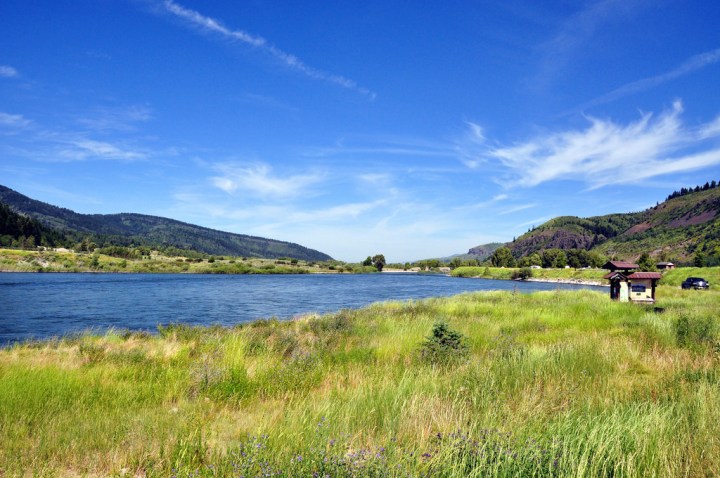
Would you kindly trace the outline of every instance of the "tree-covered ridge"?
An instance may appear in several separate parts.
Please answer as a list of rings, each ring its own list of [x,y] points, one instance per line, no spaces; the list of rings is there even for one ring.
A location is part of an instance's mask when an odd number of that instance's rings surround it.
[[[684,187],[679,190],[675,191],[666,197],[666,201],[689,194],[696,192],[704,191],[718,187],[718,182],[712,180],[711,182],[707,182],[702,186],[697,186],[693,188],[686,188]]]
[[[509,246],[516,257],[523,257],[536,252],[547,249],[578,249],[589,250],[611,238],[618,236],[638,222],[641,217],[642,213],[626,213],[584,218],[572,216],[562,216],[551,220],[515,239]]]
[[[668,200],[644,211],[584,218],[569,216],[555,218],[527,232],[507,245],[515,259],[526,258],[550,249],[593,251],[606,256],[636,259],[645,251],[657,260],[669,260],[680,263],[713,264],[720,263],[720,190],[716,182],[712,181],[695,188],[684,188],[671,194]]]
[[[36,220],[47,227],[62,232],[74,244],[88,237],[99,246],[142,246],[164,248],[170,247],[201,252],[206,254],[272,258],[290,257],[310,261],[323,261],[333,259],[327,254],[293,243],[265,238],[219,231],[166,218],[131,213],[111,214],[80,214],[68,209],[58,207],[32,199],[4,186],[0,186],[0,203],[5,203],[13,210]]]
[[[16,213],[7,205],[0,203],[0,246],[8,247],[27,248],[33,248],[37,246],[48,246],[52,247],[66,244],[67,239],[63,234],[44,226],[38,221]]]

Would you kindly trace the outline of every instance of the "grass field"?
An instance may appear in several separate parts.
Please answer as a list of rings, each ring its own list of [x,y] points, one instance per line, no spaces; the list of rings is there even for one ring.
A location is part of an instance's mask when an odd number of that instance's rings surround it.
[[[214,257],[202,259],[191,259],[180,257],[170,257],[155,253],[143,258],[127,259],[96,253],[84,253],[28,250],[0,249],[0,271],[17,272],[108,272],[131,273],[181,273],[226,274],[299,274],[315,272],[330,273],[344,271],[360,272],[361,267],[356,265],[356,270],[348,270],[332,263],[310,263],[306,261],[296,261],[289,259],[274,259],[227,257]],[[364,272],[375,269],[370,268]]]
[[[685,291],[667,286],[659,288],[657,308],[612,302],[604,294],[588,291],[553,291],[528,295],[508,292],[477,293],[432,300],[377,304],[364,309],[282,322],[267,320],[236,328],[165,327],[156,335],[117,331],[101,336],[86,335],[53,341],[23,344],[0,350],[0,476],[444,476],[594,476],[713,476],[720,468],[720,351],[718,320],[720,294],[716,291]],[[464,350],[448,348],[440,359],[428,359],[423,344],[439,320],[464,336]]]

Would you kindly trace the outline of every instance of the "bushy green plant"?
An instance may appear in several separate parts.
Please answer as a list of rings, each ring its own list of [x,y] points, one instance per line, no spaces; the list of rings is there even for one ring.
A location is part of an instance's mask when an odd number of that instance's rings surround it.
[[[420,351],[420,355],[423,360],[435,364],[444,364],[461,361],[468,357],[469,350],[465,338],[460,332],[451,329],[446,321],[440,320],[433,325],[432,332],[421,345]]]
[[[533,270],[529,267],[524,267],[514,271],[513,272],[511,276],[513,280],[526,280],[533,277]]]

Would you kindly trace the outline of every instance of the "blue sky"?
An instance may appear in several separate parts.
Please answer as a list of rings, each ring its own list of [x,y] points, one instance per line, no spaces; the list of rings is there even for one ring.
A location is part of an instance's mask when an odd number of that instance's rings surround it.
[[[683,0],[387,2],[327,2],[152,0],[29,0],[0,2],[0,183],[31,197],[83,213],[135,212],[163,216],[218,229],[296,242],[353,263],[380,252],[391,262],[446,256],[486,242],[506,241],[557,215],[588,216],[645,209],[679,188],[720,178],[720,2]]]

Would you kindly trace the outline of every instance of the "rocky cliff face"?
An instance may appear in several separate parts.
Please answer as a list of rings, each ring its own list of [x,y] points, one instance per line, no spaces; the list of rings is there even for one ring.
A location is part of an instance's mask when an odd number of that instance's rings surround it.
[[[477,260],[481,261],[492,255],[494,251],[504,245],[501,243],[491,243],[477,246],[469,249],[468,254],[470,255],[477,256]]]

